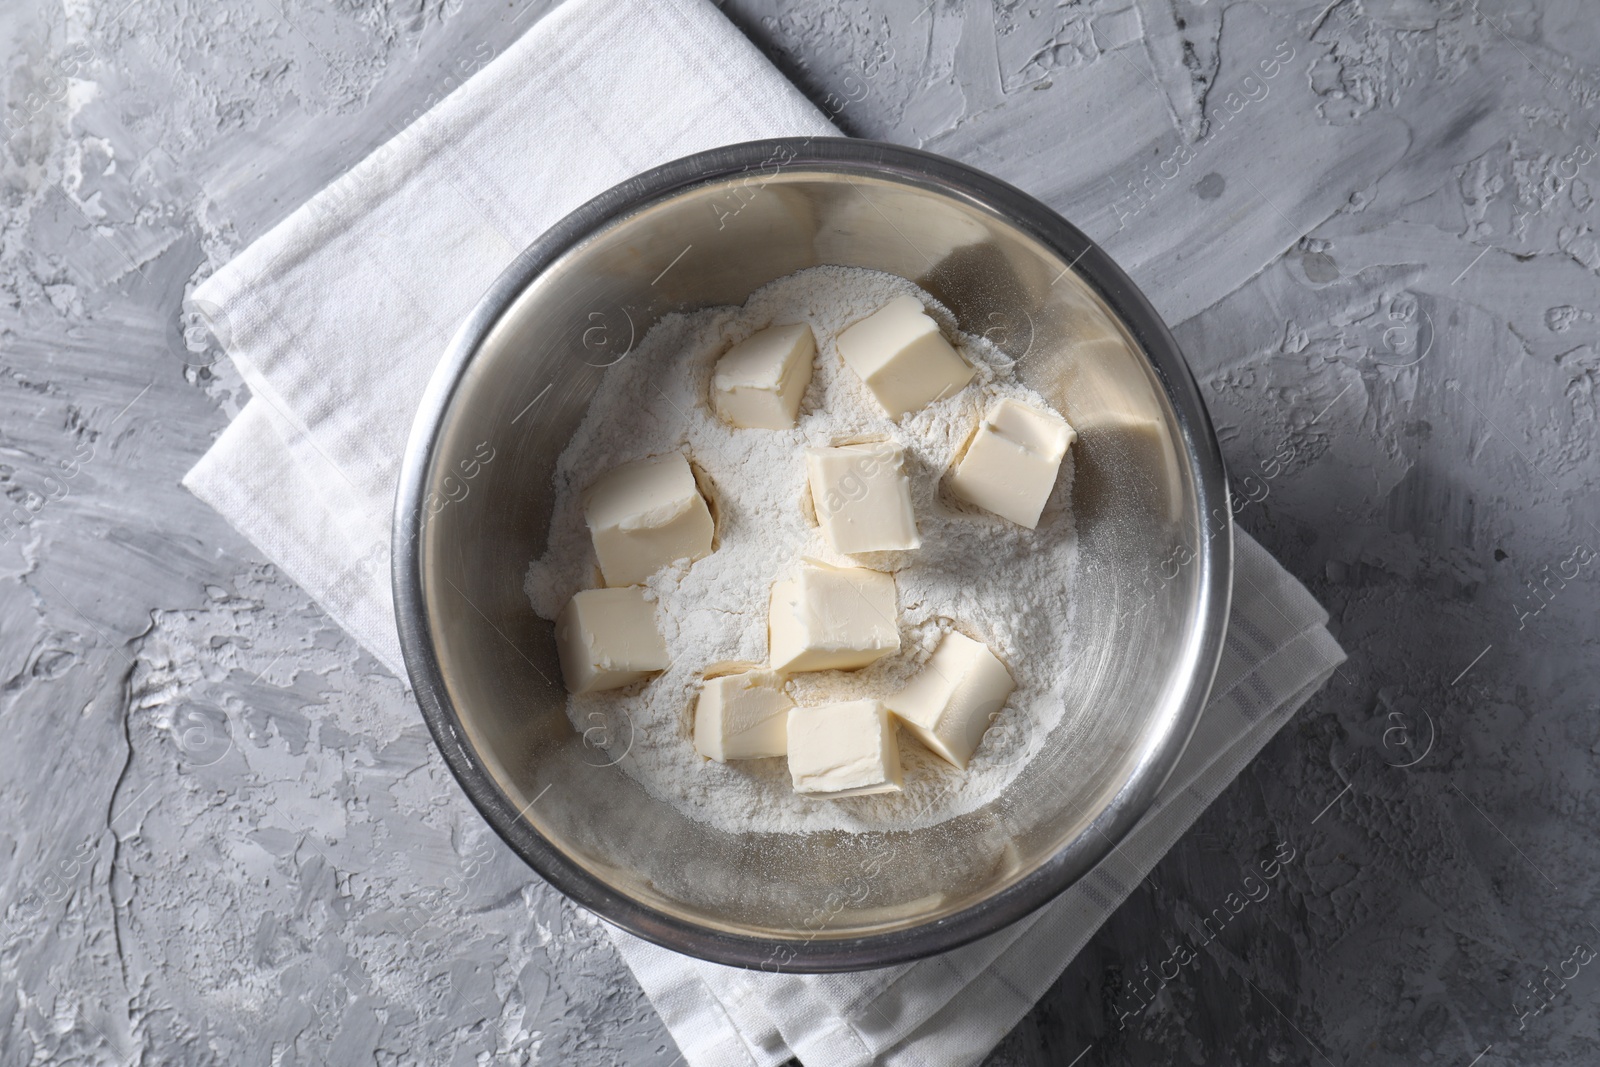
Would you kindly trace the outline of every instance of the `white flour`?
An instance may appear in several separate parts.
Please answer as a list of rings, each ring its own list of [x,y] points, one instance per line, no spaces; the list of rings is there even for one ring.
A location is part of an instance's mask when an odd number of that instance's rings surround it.
[[[1064,715],[1062,684],[1070,663],[1071,582],[1077,552],[1070,511],[1071,454],[1035,532],[962,506],[940,491],[940,480],[985,406],[998,395],[1045,403],[1015,381],[1010,360],[982,338],[958,333],[952,316],[912,283],[889,274],[823,266],[775,281],[753,294],[744,307],[711,309],[662,319],[629,356],[607,370],[586,416],[557,464],[551,534],[547,554],[530,565],[525,587],[538,615],[552,620],[574,592],[600,585],[580,495],[598,476],[619,463],[673,450],[685,450],[709,483],[717,526],[716,548],[706,559],[665,568],[648,582],[673,665],[657,678],[625,689],[568,698],[568,713],[579,732],[609,722],[610,757],[651,793],[692,817],[734,833],[910,828],[934,825],[984,805],[1004,789]],[[787,688],[800,706],[892,693],[913,675],[952,627],[987,644],[1008,666],[1018,686],[965,772],[957,771],[900,731],[905,787],[902,793],[833,800],[795,794],[784,758],[717,763],[700,757],[692,745],[692,708],[702,672],[721,661],[766,662],[769,587],[807,556],[842,565],[857,563],[895,572],[903,649],[861,671],[793,675]],[[846,557],[830,551],[810,515],[803,448],[861,434],[889,436],[904,447],[922,545],[917,550]],[[893,423],[841,359],[832,341],[841,330],[905,291],[919,296],[979,373],[968,389]],[[733,429],[716,418],[707,399],[713,364],[728,347],[770,324],[809,322],[819,346],[814,375],[794,430]]]

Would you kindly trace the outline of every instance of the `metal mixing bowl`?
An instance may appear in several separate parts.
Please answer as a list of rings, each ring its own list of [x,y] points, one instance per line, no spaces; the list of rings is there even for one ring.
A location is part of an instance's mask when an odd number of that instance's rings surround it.
[[[1021,191],[958,163],[907,148],[855,140],[789,139],[740,144],[681,159],[624,182],[571,213],[519,256],[470,314],[433,377],[405,453],[395,520],[394,593],[405,660],[426,720],[448,764],[487,821],[543,878],[598,915],[650,941],[712,961],[771,970],[834,971],[884,966],[949,949],[1001,928],[1052,899],[1104,857],[1145,812],[1182,751],[1202,709],[1222,646],[1231,586],[1231,530],[1224,467],[1200,394],[1168,330],[1125,274],[1078,230]],[[649,795],[614,763],[630,723],[597,720],[580,733],[567,718],[551,623],[535,616],[523,588],[528,562],[543,553],[552,509],[552,468],[605,374],[663,313],[741,302],[767,281],[822,263],[874,268],[911,279],[1018,360],[1022,380],[1043,394],[1079,429],[1072,506],[1081,546],[1070,700],[1061,724],[998,800],[935,828],[867,834],[734,835],[691,820]]]

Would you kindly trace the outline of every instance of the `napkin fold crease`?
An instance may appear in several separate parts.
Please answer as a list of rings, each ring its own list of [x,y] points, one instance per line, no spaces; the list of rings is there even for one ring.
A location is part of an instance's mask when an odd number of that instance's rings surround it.
[[[252,396],[183,482],[220,513],[390,670],[404,678],[389,586],[389,524],[401,453],[425,386],[458,323],[515,255],[557,220],[602,190],[661,163],[720,145],[775,136],[838,136],[837,131],[708,0],[567,0],[471,79],[220,269],[193,294]],[[1327,616],[1300,585],[1243,532],[1236,534],[1233,612],[1214,691],[1192,741],[1152,810],[1097,869],[1046,907],[998,934],[937,957],[872,973],[808,976],[744,971],[693,960],[607,927],[691,1067],[774,1067],[795,1056],[811,1066],[977,1064],[1041,996],[1114,909],[1262,746],[1325,681],[1344,656],[1325,628]]]

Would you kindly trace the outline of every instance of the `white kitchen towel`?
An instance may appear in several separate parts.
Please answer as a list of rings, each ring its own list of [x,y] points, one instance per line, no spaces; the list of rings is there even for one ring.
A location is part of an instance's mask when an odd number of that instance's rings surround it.
[[[568,0],[476,76],[213,275],[194,295],[253,396],[185,480],[377,657],[403,678],[388,580],[389,518],[401,451],[426,382],[465,313],[516,253],[567,212],[606,188],[659,163],[717,145],[770,136],[838,133],[707,0]],[[1247,536],[1239,535],[1234,614],[1215,695],[1161,803],[1097,870],[1053,904],[1005,932],[934,960],[867,974],[811,977],[753,974],[692,961],[613,930],[614,938],[693,1067],[717,1064],[778,1064],[795,1054],[812,1067],[849,1063],[976,1063],[1022,1015],[1149,868],[1343,658],[1314,600]]]
[[[839,136],[837,128],[796,90],[720,12],[705,0],[570,0],[542,19],[492,63],[207,279],[192,295],[251,390],[252,399],[183,482],[224,516],[396,674],[404,677],[389,588],[389,526],[400,458],[425,386],[452,336],[470,309],[517,254],[559,219],[602,191],[658,164],[725,144],[776,136]]]

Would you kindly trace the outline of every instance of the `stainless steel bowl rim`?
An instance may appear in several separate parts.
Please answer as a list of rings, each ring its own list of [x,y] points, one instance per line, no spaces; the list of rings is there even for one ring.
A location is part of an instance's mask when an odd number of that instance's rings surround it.
[[[1199,388],[1168,329],[1143,294],[1102,249],[1046,205],[999,179],[941,156],[892,144],[857,139],[812,137],[751,141],[701,152],[651,169],[602,193],[563,218],[517,256],[474,307],[450,343],[424,394],[402,461],[393,522],[392,581],[400,642],[410,680],[427,725],[453,775],[487,822],[530,867],[569,898],[630,933],[673,950],[728,965],[772,969],[777,958],[786,972],[837,972],[883,967],[944,952],[1000,930],[1049,902],[1093,868],[1145,814],[1180,757],[1207,699],[1225,635],[1232,581],[1231,523],[1225,466]],[[1193,565],[1199,568],[1200,655],[1178,706],[1176,726],[1152,749],[1090,828],[1029,874],[958,913],[914,927],[854,938],[760,938],[712,929],[678,919],[615,891],[542,837],[501,789],[471,746],[449,696],[432,641],[423,585],[421,541],[435,441],[457,387],[481,344],[516,298],[557,259],[590,236],[649,205],[695,186],[746,176],[776,158],[788,158],[780,170],[839,172],[908,183],[979,204],[1051,249],[1097,291],[1142,346],[1176,414],[1177,428],[1194,473],[1199,513],[1208,529],[1195,548]]]

